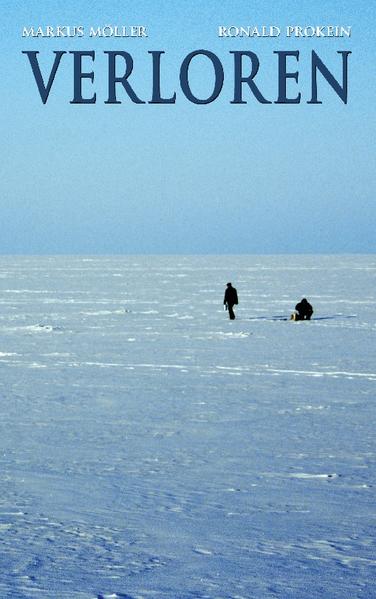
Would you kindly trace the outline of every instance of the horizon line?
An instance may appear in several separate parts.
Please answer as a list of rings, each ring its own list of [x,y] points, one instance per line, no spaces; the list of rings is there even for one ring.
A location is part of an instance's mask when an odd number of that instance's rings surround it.
[[[0,257],[80,257],[123,257],[140,256],[149,257],[166,256],[174,257],[180,256],[184,257],[189,256],[195,257],[206,256],[220,257],[233,256],[239,257],[244,256],[271,257],[286,256],[375,256],[376,256],[376,250],[373,252],[356,251],[346,252],[315,252],[311,251],[303,252],[264,252],[260,253],[254,252],[230,253],[200,252],[189,253],[179,252],[175,253],[167,252],[159,252],[155,253],[147,252],[111,253],[113,252],[97,253],[60,252],[54,253],[0,253]]]

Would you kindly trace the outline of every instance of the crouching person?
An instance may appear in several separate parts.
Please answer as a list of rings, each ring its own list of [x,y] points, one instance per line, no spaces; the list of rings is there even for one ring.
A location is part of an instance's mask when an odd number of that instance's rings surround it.
[[[313,313],[313,309],[311,304],[308,302],[306,298],[303,298],[295,307],[295,313],[292,314],[291,319],[296,321],[303,320],[310,320]]]

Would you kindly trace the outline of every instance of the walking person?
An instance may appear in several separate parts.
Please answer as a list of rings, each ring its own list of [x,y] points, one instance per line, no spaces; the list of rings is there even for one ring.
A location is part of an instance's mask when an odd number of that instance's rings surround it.
[[[229,282],[225,291],[224,300],[224,304],[229,313],[229,317],[231,320],[235,319],[235,314],[233,310],[233,306],[238,304],[238,297],[236,288],[234,288],[230,282]]]

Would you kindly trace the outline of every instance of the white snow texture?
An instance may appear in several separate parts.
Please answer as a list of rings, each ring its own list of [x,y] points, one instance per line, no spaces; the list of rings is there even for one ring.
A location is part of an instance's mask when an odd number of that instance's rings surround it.
[[[376,256],[248,256],[0,257],[0,371],[1,375],[0,502],[0,599],[351,599],[376,597],[374,578],[376,555],[373,531],[375,472],[374,418],[375,404]],[[305,295],[316,310],[312,322],[288,321],[294,306]],[[223,309],[223,293],[228,280],[238,289],[239,301],[234,322]]]

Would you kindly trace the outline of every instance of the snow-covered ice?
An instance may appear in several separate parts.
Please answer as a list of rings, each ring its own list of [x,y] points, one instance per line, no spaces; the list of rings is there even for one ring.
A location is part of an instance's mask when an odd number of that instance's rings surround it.
[[[64,257],[0,257],[0,371],[1,375],[0,504],[0,599],[273,599],[351,599],[376,597],[374,582],[376,559],[374,533],[376,480],[374,430],[376,365],[375,354],[376,310],[376,256]],[[301,297],[306,296],[316,309],[313,322],[285,321]],[[224,287],[229,280],[238,288],[237,320],[230,322],[222,306]]]

